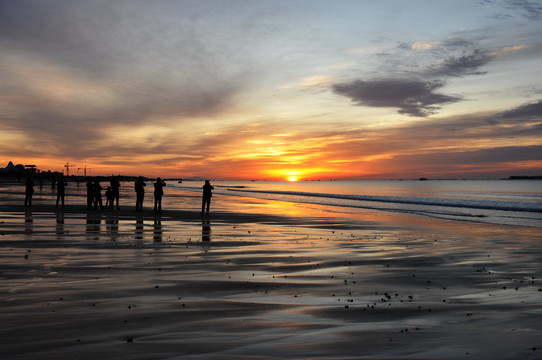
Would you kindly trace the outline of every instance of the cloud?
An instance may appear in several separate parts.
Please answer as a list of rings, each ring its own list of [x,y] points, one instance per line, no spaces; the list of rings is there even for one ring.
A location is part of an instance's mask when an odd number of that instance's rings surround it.
[[[542,5],[539,1],[519,0],[506,0],[507,8],[516,10],[516,9],[520,10],[523,16],[528,19],[536,21],[541,19],[542,15]]]
[[[252,65],[238,60],[243,51],[236,47],[225,51],[226,45],[215,44],[216,39],[203,31],[204,22],[198,22],[191,15],[201,10],[198,6],[187,7],[161,2],[150,4],[144,2],[62,1],[52,0],[46,4],[41,2],[21,0],[16,2],[0,2],[0,65],[1,71],[0,106],[3,111],[0,121],[0,128],[10,128],[26,134],[28,140],[26,146],[44,150],[55,156],[94,154],[104,153],[106,147],[102,142],[109,137],[111,127],[118,126],[132,129],[152,123],[156,125],[170,125],[173,133],[182,124],[201,118],[219,115],[236,107],[235,97],[251,84]],[[142,144],[137,156],[147,150]],[[228,62],[221,61],[220,56],[232,60]],[[194,36],[194,31],[201,31],[201,36]],[[217,6],[210,3],[202,6]]]
[[[399,113],[408,115],[425,117],[433,113],[440,108],[439,105],[462,101],[460,97],[442,94],[434,92],[446,84],[442,81],[436,80],[430,81],[395,79],[389,79],[387,80],[377,80],[369,81],[357,80],[347,83],[337,84],[333,85],[333,91],[337,94],[348,97],[358,105],[362,105],[374,107],[391,107],[398,108]]]
[[[498,117],[503,118],[513,119],[520,118],[542,118],[542,100],[538,100],[537,102],[526,104],[497,114]]]
[[[491,52],[489,55],[491,56],[495,56],[502,55],[514,52],[519,51],[526,49],[528,49],[530,46],[523,44],[521,45],[513,46],[509,47],[505,47],[499,50]]]
[[[442,46],[446,48],[467,48],[473,45],[473,41],[469,40],[459,37],[451,37],[442,41]]]
[[[359,79],[346,83],[336,83],[331,86],[332,91],[337,94],[345,96],[353,100],[355,104],[361,106],[398,108],[398,112],[405,115],[425,117],[435,113],[440,109],[441,105],[459,102],[464,99],[459,96],[435,92],[446,85],[446,79],[474,75],[481,75],[487,73],[478,70],[492,61],[493,56],[480,49],[476,49],[458,56],[449,56],[442,61],[429,65],[422,66],[421,62],[434,57],[455,52],[459,49],[472,48],[473,42],[457,37],[447,39],[419,42],[409,45],[402,43],[395,49],[400,52],[392,57],[387,53],[381,53],[380,56],[385,57],[382,67],[387,67],[386,72],[393,75],[394,79],[385,78]],[[412,50],[425,53],[419,57],[410,57]],[[520,49],[515,47],[505,51],[516,51]],[[406,52],[409,57],[401,56]],[[396,59],[402,59],[400,63]]]
[[[453,56],[445,60],[442,64],[431,71],[434,76],[457,77],[461,77],[467,75],[479,75],[487,73],[485,72],[480,72],[476,70],[485,65],[491,61],[492,57],[489,55],[479,50],[475,50],[470,54],[457,57]]]
[[[417,51],[423,50],[427,50],[432,48],[440,44],[440,42],[438,41],[432,41],[430,42],[416,42],[412,44],[411,49]]]

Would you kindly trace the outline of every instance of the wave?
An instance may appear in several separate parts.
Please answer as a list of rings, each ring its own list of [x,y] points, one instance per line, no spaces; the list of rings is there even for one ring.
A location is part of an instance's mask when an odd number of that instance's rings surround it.
[[[473,199],[443,198],[409,197],[391,196],[355,195],[305,192],[270,190],[253,190],[229,188],[228,191],[243,193],[255,193],[275,195],[282,195],[300,197],[325,198],[343,200],[371,202],[431,206],[437,206],[459,208],[489,210],[542,213],[542,203],[502,201]]]

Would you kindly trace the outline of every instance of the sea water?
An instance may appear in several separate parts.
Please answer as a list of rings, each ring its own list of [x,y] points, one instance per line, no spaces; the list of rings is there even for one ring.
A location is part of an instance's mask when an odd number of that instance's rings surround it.
[[[315,204],[326,206],[328,211],[339,211],[361,209],[407,213],[456,221],[470,221],[496,224],[525,226],[542,228],[542,181],[538,180],[430,180],[426,181],[308,181],[286,182],[257,181],[249,182],[213,182],[215,194],[233,195],[288,202]],[[202,182],[186,181],[181,184],[173,184],[176,188],[201,193]]]

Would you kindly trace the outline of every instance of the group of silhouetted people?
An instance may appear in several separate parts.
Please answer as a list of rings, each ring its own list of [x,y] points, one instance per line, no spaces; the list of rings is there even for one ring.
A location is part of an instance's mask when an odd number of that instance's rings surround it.
[[[102,193],[103,188],[100,183],[100,177],[91,178],[87,177],[87,209],[93,209],[97,210],[108,209],[113,209],[116,202],[116,209],[120,210],[119,202],[120,196],[120,183],[117,177],[113,176],[105,193],[106,199],[105,207],[103,206]],[[163,188],[167,185],[161,178],[157,178],[154,184],[154,213],[161,213],[162,198],[164,194]],[[134,187],[136,194],[136,211],[143,211],[143,204],[146,184],[141,176],[134,182]],[[209,180],[205,180],[203,188],[202,205],[202,214],[207,213],[208,215],[211,201],[213,187]],[[53,187],[57,188],[56,209],[60,204],[64,209],[65,189],[67,183],[63,177],[53,181]],[[32,206],[32,198],[34,191],[34,181],[29,177],[25,184],[25,206]]]
[[[60,203],[63,209],[65,205],[65,187],[67,183],[64,178],[60,178],[53,182],[53,187],[57,188],[56,208],[58,208]],[[25,195],[24,206],[32,206],[32,199],[34,192],[34,182],[30,176],[25,183]]]
[[[120,209],[119,204],[120,192],[120,183],[117,178],[113,176],[110,181],[110,186],[108,186],[105,194],[106,198],[106,204],[104,208],[103,204],[102,193],[103,188],[100,183],[100,177],[96,177],[93,182],[92,178],[87,178],[87,209],[102,209],[106,208],[113,209],[115,201],[116,199],[116,207],[118,211]]]

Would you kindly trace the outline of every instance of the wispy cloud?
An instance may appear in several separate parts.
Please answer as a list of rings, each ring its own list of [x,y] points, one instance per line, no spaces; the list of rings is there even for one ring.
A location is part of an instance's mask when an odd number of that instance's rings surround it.
[[[459,77],[469,75],[479,75],[484,74],[487,72],[478,71],[479,68],[487,64],[491,61],[492,57],[480,50],[476,50],[470,54],[457,57],[453,56],[448,58],[441,64],[432,70],[432,75],[439,77]]]
[[[412,44],[411,49],[416,51],[427,50],[432,48],[440,44],[440,41],[428,41],[426,42],[416,42]]]
[[[506,54],[515,52],[527,49],[531,46],[523,44],[521,45],[512,46],[508,47],[505,47],[499,50],[494,51],[489,54],[491,56],[505,55]]]
[[[541,19],[542,15],[542,5],[539,1],[519,0],[506,0],[507,8],[515,10],[519,10],[524,17],[530,20],[537,21]]]

